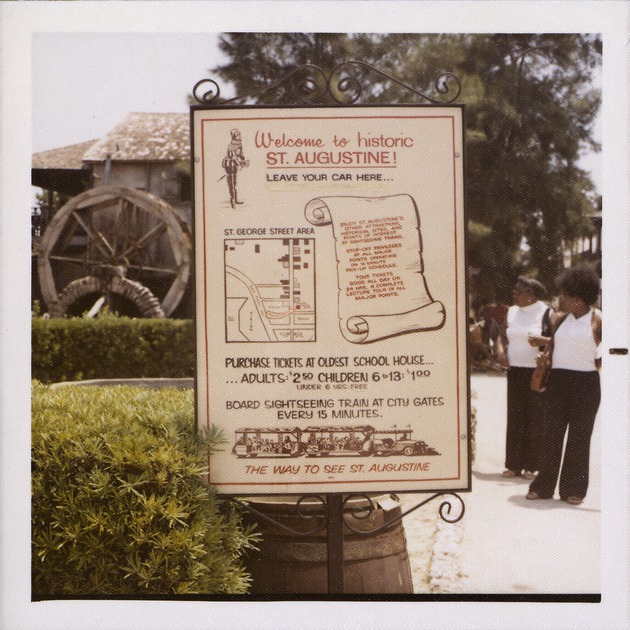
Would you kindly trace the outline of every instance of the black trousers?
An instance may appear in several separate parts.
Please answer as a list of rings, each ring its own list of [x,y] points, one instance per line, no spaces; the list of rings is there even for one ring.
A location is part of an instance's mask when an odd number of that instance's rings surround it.
[[[568,370],[552,369],[547,392],[547,406],[545,414],[545,430],[541,447],[541,458],[538,477],[530,484],[530,490],[536,492],[543,498],[552,498],[560,475],[559,488],[560,499],[565,500],[569,497],[584,498],[588,488],[589,474],[590,442],[593,428],[601,397],[599,371],[581,372]],[[568,434],[563,458],[563,443],[568,428]]]
[[[237,199],[237,175],[236,170],[232,171],[234,172],[226,171],[226,178],[227,180],[231,203],[235,203]]]
[[[507,374],[507,418],[506,441],[506,453],[505,468],[519,473],[524,470],[535,471],[539,469],[539,454],[540,436],[542,424],[541,419],[544,409],[543,405],[546,398],[546,393],[539,393],[531,391],[530,384],[533,368],[515,367],[510,367]]]

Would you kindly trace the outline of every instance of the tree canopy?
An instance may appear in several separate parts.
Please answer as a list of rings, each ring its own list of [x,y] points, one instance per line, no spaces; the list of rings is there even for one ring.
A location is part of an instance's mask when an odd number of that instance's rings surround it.
[[[600,150],[593,138],[593,129],[602,96],[592,83],[601,61],[601,38],[590,34],[336,34],[314,33],[226,33],[220,37],[220,48],[230,61],[211,70],[220,78],[233,85],[236,95],[255,93],[246,102],[283,105],[297,103],[284,84],[276,90],[262,90],[302,64],[318,65],[327,76],[342,62],[356,60],[369,64],[427,95],[435,91],[434,81],[443,71],[456,74],[463,88],[457,102],[466,104],[466,208],[469,221],[468,262],[478,272],[474,290],[480,300],[503,297],[517,275],[527,272],[549,286],[562,267],[565,248],[591,229],[591,217],[598,209],[596,192],[588,174],[578,164],[584,152]],[[362,98],[371,104],[422,102],[411,92],[391,79],[371,74]]]

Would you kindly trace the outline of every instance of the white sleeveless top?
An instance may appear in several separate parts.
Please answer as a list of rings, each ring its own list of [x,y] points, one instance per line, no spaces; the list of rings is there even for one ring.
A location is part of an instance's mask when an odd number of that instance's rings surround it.
[[[593,333],[592,327],[593,307],[586,314],[576,319],[573,314],[568,315],[557,329],[554,338],[554,345],[552,361],[552,368],[585,372],[596,371],[595,359],[600,357],[600,344],[596,344]]]
[[[529,344],[528,335],[541,335],[543,316],[548,307],[545,303],[539,300],[533,304],[523,307],[513,305],[508,309],[506,334],[508,339],[508,345],[507,352],[509,365],[513,367],[526,367],[531,368],[535,367],[539,348]]]

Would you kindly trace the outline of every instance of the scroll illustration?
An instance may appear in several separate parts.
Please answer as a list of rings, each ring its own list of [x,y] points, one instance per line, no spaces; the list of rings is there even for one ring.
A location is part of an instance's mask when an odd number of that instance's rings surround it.
[[[307,220],[317,226],[332,225],[336,251],[338,283],[338,313],[342,335],[351,343],[368,343],[398,335],[442,328],[445,320],[444,304],[433,300],[429,292],[424,275],[419,213],[415,201],[409,194],[380,197],[363,197],[337,196],[314,198],[304,207]]]

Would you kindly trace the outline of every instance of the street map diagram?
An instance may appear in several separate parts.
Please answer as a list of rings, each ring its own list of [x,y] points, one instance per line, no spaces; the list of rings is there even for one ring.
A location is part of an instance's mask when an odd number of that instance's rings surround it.
[[[250,239],[226,239],[224,243],[226,334],[226,342],[315,342],[315,240],[306,238],[254,238]]]

